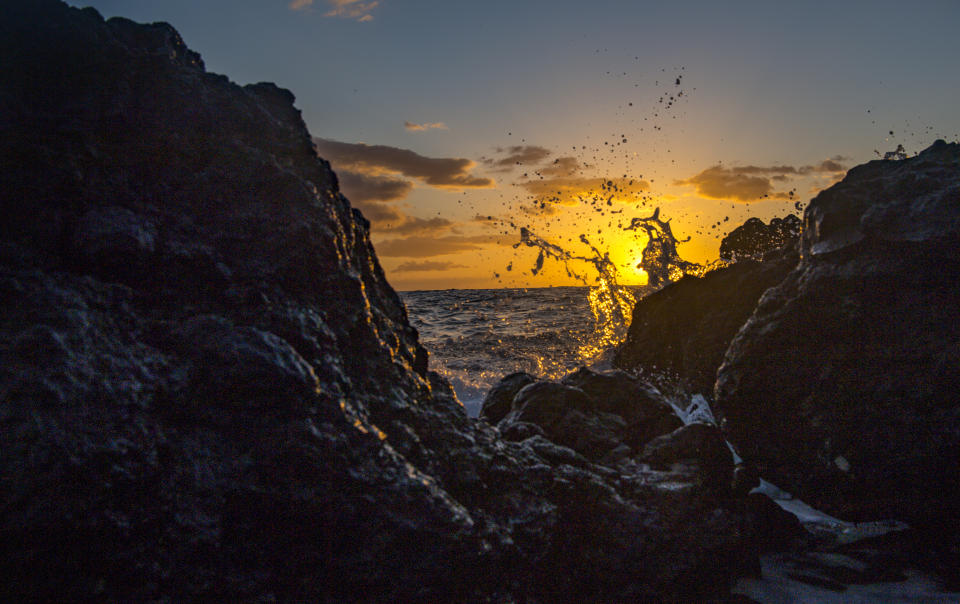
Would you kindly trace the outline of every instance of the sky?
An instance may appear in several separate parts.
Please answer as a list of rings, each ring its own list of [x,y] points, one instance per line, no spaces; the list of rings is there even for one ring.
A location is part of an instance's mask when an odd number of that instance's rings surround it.
[[[721,237],[750,217],[771,218],[795,212],[854,165],[880,157],[900,146],[914,155],[940,137],[955,142],[960,136],[960,3],[955,0],[790,2],[672,0],[668,2],[525,0],[472,2],[453,0],[71,0],[74,6],[93,6],[105,16],[171,23],[211,70],[241,84],[270,81],[292,90],[321,157],[331,161],[346,196],[371,220],[371,238],[389,280],[397,290],[553,286],[580,283],[554,261],[535,271],[536,250],[518,244],[521,226],[577,255],[608,253],[625,284],[644,284],[645,276],[636,266],[644,241],[622,227],[658,208],[682,243],[679,253],[688,260],[707,263],[717,257]],[[590,272],[585,265],[572,271],[582,278]]]

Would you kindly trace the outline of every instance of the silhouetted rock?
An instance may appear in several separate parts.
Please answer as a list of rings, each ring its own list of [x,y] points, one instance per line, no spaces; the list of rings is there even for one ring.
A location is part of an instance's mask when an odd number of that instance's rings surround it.
[[[523,387],[516,395],[513,401],[513,410],[499,424],[502,430],[517,422],[536,424],[541,427],[548,438],[557,443],[571,448],[592,459],[597,459],[622,442],[619,437],[626,425],[623,419],[616,415],[599,411],[596,402],[579,389],[554,382],[536,382]]]
[[[563,378],[560,382],[538,381],[528,384],[517,391],[511,403],[512,410],[497,425],[507,440],[520,440],[534,433],[532,427],[539,429],[546,438],[575,450],[594,461],[602,460],[607,464],[640,449],[650,440],[679,428],[682,424],[670,405],[656,388],[622,371],[599,373],[583,367]],[[527,380],[526,374],[511,374],[493,389],[512,387]]]
[[[960,145],[938,142],[915,158],[901,161],[874,161],[851,170],[843,181],[818,195],[805,211],[801,263],[780,285],[768,291],[729,347],[716,381],[716,399],[730,435],[742,456],[756,465],[761,475],[818,507],[847,519],[896,518],[946,531],[956,530],[960,516],[960,398],[960,202]]]
[[[140,25],[48,0],[12,0],[0,14],[0,305],[0,574],[0,594],[8,601],[664,601],[723,598],[740,566],[727,561],[750,557],[744,513],[695,488],[697,471],[654,471],[644,465],[597,465],[566,441],[596,456],[630,427],[610,396],[600,403],[574,387],[556,385],[509,397],[520,419],[538,422],[520,442],[507,441],[490,424],[468,420],[448,384],[427,368],[427,356],[369,245],[368,223],[338,191],[336,176],[317,154],[290,93],[268,83],[241,87],[204,70],[202,62],[167,24]],[[548,388],[596,426],[576,427],[546,395]]]
[[[647,442],[657,436],[671,432],[683,424],[659,391],[649,384],[622,371],[599,373],[582,367],[576,371],[564,377],[561,383],[579,388],[594,401],[598,411],[619,415],[626,424],[621,439],[632,449],[640,448]]]
[[[639,459],[658,469],[668,469],[675,463],[692,462],[698,466],[703,480],[706,485],[725,494],[731,489],[734,467],[732,452],[727,445],[724,437],[716,426],[700,423],[692,423],[681,427],[670,433],[654,439],[645,446]]]
[[[748,259],[762,261],[765,255],[783,248],[791,247],[800,237],[802,222],[797,216],[790,214],[782,218],[773,218],[768,225],[758,218],[750,218],[723,238],[720,246],[719,255],[722,260],[737,262]]]
[[[489,390],[483,401],[480,412],[479,417],[493,424],[499,422],[505,415],[511,411],[514,397],[523,387],[536,381],[536,377],[524,372],[517,372],[508,375],[503,378]]]
[[[744,260],[729,266],[711,271],[702,277],[687,276],[637,301],[627,337],[616,353],[613,363],[618,368],[634,372],[644,371],[675,376],[689,392],[712,393],[717,369],[730,342],[753,311],[762,294],[769,288],[779,283],[798,262],[796,250],[788,250],[763,262]]]
[[[783,509],[767,496],[761,493],[748,494],[742,502],[750,516],[750,526],[754,529],[760,551],[773,551],[787,547],[794,540],[801,539],[806,534],[796,516]]]

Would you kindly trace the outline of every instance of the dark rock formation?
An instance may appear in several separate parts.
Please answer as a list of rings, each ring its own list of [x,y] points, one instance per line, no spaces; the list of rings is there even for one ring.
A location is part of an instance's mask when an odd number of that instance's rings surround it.
[[[758,218],[750,218],[741,225],[729,233],[721,242],[719,255],[722,260],[736,262],[747,259],[756,260],[763,260],[765,254],[787,247],[792,246],[800,237],[802,222],[797,216],[791,214],[781,218],[773,218],[768,225]]]
[[[561,383],[578,388],[594,400],[597,411],[618,415],[623,421],[625,426],[620,437],[624,444],[634,449],[638,449],[656,436],[667,434],[683,424],[658,390],[649,384],[621,371],[598,373],[585,368],[581,368],[561,379]]]
[[[658,469],[669,469],[673,464],[692,461],[699,466],[700,476],[706,486],[724,492],[728,491],[732,487],[734,467],[732,453],[719,429],[715,426],[702,423],[691,423],[651,441],[643,449],[640,460]]]
[[[875,161],[853,169],[842,182],[816,196],[805,212],[801,263],[780,285],[768,291],[731,344],[718,375],[715,395],[730,435],[745,459],[756,464],[761,475],[818,507],[847,519],[895,518],[945,531],[957,530],[960,516],[960,350],[960,145],[938,142],[916,157],[901,161]]]
[[[617,352],[613,362],[616,367],[633,372],[643,371],[666,374],[678,378],[689,392],[712,393],[717,370],[729,343],[752,312],[764,291],[780,282],[798,262],[796,250],[787,249],[777,253],[768,254],[767,261],[744,260],[732,265],[712,271],[701,277],[687,276],[642,299],[636,304],[627,337]]]
[[[536,381],[536,377],[524,372],[517,372],[506,376],[489,390],[483,401],[480,412],[479,417],[493,424],[499,422],[505,415],[511,411],[513,398],[523,387]]]
[[[12,0],[0,14],[0,352],[0,569],[0,594],[8,601],[277,600],[338,601],[666,601],[715,599],[727,593],[731,577],[756,560],[742,507],[695,488],[697,470],[657,471],[628,457],[618,466],[602,465],[557,442],[550,406],[527,399],[515,412],[545,424],[517,443],[502,439],[497,428],[467,419],[448,386],[427,368],[427,358],[370,246],[367,221],[338,193],[336,177],[317,155],[290,93],[267,83],[241,87],[208,72],[168,24],[139,25],[47,0]],[[612,431],[627,434],[639,419],[616,415],[623,401],[580,405],[589,396],[582,389],[573,406]]]
[[[491,393],[503,393],[516,390],[507,413],[497,425],[501,432],[509,440],[518,440],[534,434],[541,434],[556,443],[570,448],[592,460],[619,458],[641,451],[646,443],[658,436],[666,434],[683,425],[672,408],[656,388],[623,372],[597,373],[584,367],[562,378],[560,383],[545,381],[534,381],[517,390],[518,384],[532,378],[527,374],[511,374],[491,389]]]

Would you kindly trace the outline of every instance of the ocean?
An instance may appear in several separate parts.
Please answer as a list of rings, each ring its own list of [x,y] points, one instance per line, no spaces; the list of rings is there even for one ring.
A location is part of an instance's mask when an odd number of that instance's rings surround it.
[[[477,416],[487,390],[508,373],[524,371],[541,378],[557,379],[583,365],[597,369],[608,369],[616,345],[626,334],[634,301],[644,292],[642,288],[617,287],[614,294],[603,287],[583,287],[416,291],[400,292],[413,326],[419,331],[421,341],[430,354],[430,367],[448,379],[470,416]]]

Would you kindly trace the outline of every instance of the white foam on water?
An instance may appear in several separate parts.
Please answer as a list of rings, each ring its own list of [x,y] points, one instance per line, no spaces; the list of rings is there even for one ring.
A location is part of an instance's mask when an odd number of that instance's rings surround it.
[[[675,399],[670,399],[670,403],[676,414],[685,425],[693,423],[704,423],[717,425],[716,419],[708,401],[702,394],[694,394],[690,399],[689,403],[683,404]]]
[[[909,528],[908,524],[894,520],[883,520],[871,522],[855,523],[842,520],[818,510],[768,481],[761,479],[760,485],[750,492],[761,493],[769,497],[783,509],[797,517],[800,522],[810,530],[820,532],[827,531],[836,534],[837,544],[850,543],[855,541]],[[717,425],[717,421],[709,402],[704,395],[698,393],[691,396],[689,400],[672,398],[670,403],[676,414],[684,424],[701,423]],[[739,464],[743,461],[731,443],[726,441],[733,455],[734,464]]]

